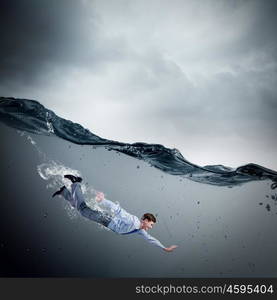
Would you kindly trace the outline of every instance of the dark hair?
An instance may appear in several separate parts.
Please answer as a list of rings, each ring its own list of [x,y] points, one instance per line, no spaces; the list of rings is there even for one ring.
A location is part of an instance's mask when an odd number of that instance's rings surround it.
[[[151,221],[155,223],[156,223],[156,219],[154,215],[150,213],[146,213],[142,216],[142,220],[148,219],[146,220]]]

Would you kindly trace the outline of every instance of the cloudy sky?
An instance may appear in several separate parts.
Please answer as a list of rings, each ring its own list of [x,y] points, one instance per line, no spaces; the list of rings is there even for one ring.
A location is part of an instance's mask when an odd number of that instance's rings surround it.
[[[0,95],[32,99],[37,100],[60,116],[79,123],[101,137],[124,142],[138,142],[159,143],[171,148],[178,148],[186,159],[199,165],[222,164],[233,167],[252,162],[271,168],[277,169],[276,149],[277,115],[277,40],[276,36],[277,20],[277,1],[195,0],[148,0],[115,0],[92,1],[88,0],[2,0],[0,6],[0,32],[1,36],[0,59]]]

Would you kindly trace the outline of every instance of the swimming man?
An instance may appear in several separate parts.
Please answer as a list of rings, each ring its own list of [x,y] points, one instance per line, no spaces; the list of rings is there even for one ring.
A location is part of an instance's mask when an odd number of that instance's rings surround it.
[[[150,243],[161,248],[167,252],[171,252],[178,246],[174,245],[167,247],[160,243],[161,242],[146,232],[153,227],[154,223],[156,223],[156,219],[154,215],[150,213],[145,213],[140,220],[135,216],[130,214],[118,205],[109,200],[105,199],[103,192],[97,192],[96,201],[112,211],[113,215],[94,210],[87,206],[82,192],[80,183],[83,178],[70,175],[64,175],[64,178],[68,179],[72,182],[70,191],[64,186],[63,186],[51,196],[62,195],[74,208],[75,206],[82,216],[101,224],[115,232],[123,235],[136,233],[140,235]]]

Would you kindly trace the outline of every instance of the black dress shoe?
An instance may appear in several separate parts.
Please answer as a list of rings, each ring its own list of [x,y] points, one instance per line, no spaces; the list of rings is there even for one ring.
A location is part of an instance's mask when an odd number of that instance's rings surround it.
[[[77,177],[73,175],[68,174],[63,176],[65,177],[63,178],[66,178],[70,180],[71,180],[72,183],[78,182],[82,182],[82,178],[81,177]]]
[[[65,188],[65,186],[63,186],[60,188],[61,189],[57,191],[51,196],[54,197],[57,195],[60,195]]]

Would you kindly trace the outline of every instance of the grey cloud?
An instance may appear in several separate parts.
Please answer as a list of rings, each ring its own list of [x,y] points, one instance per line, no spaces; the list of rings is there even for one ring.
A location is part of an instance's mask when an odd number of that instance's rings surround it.
[[[74,64],[83,55],[88,55],[91,45],[86,35],[91,33],[94,29],[84,6],[81,1],[66,0],[56,1],[52,0],[48,1],[41,1],[31,0],[27,1],[13,0],[14,1],[5,0],[1,2],[0,13],[0,32],[1,36],[0,61],[0,73],[1,83],[17,82],[17,84],[31,84],[36,82],[37,78],[45,76],[45,73],[56,65]]]
[[[276,88],[267,86],[263,77],[268,73],[258,74],[255,72],[247,72],[237,75],[230,73],[219,73],[209,79],[196,87],[190,86],[189,88],[181,84],[177,86],[169,93],[161,93],[160,97],[166,97],[166,100],[161,100],[159,106],[152,107],[147,116],[154,116],[162,121],[160,123],[171,123],[175,124],[176,130],[183,134],[184,131],[207,135],[220,134],[236,134],[245,138],[251,133],[264,132],[263,128],[273,128],[277,129],[276,114],[277,103],[276,98],[277,92]]]

